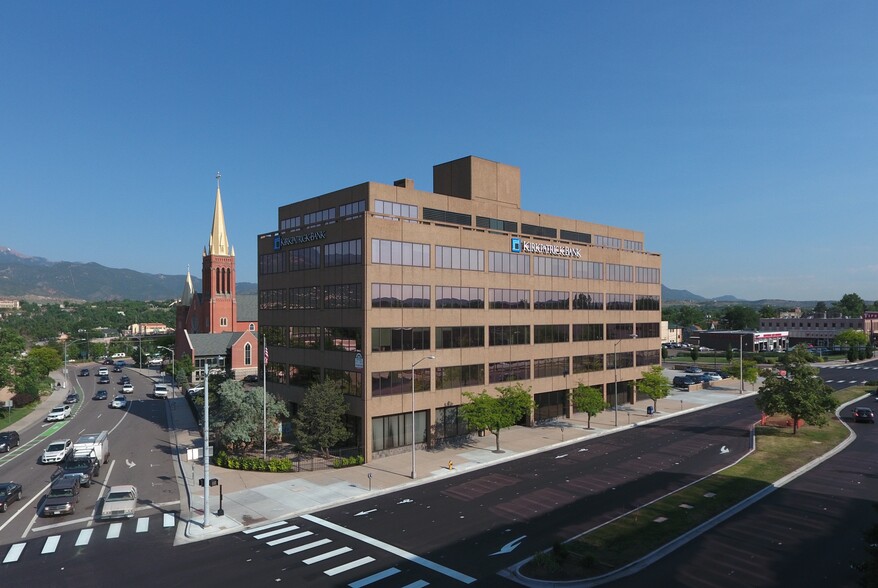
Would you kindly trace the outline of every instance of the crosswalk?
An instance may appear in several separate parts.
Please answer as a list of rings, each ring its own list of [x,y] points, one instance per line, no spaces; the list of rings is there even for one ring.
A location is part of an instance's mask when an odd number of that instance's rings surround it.
[[[840,378],[824,379],[825,383],[830,384],[835,383],[841,385],[864,385],[871,380],[874,380],[873,374],[868,374],[868,379],[854,379]],[[878,367],[872,366],[850,365],[852,366],[839,366],[831,368],[825,368],[834,371],[838,370],[851,371],[849,370],[866,372],[873,371],[878,371]]]
[[[10,564],[18,562],[25,553],[32,548],[39,550],[40,555],[46,555],[54,553],[71,537],[76,536],[72,546],[80,548],[90,545],[93,539],[111,540],[120,538],[125,530],[133,528],[134,533],[148,533],[151,526],[155,527],[160,524],[162,529],[174,527],[177,521],[175,513],[164,513],[159,517],[140,517],[132,521],[114,522],[104,526],[81,529],[78,533],[69,533],[65,535],[58,534],[17,543],[10,546],[2,560],[2,564]],[[156,525],[152,525],[152,518],[159,518],[160,520]]]
[[[306,515],[295,521],[279,521],[243,531],[247,535],[269,547],[280,548],[285,555],[295,558],[300,565],[319,569],[325,577],[343,581],[342,585],[355,588],[392,586],[402,588],[422,588],[431,584],[448,585],[449,578],[465,585],[474,582],[474,578],[393,546],[314,516]]]

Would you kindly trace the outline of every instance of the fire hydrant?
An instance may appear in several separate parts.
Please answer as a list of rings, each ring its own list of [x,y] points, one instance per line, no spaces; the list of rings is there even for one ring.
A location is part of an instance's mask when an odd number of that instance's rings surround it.
[[[448,462],[448,470],[453,470],[453,463],[450,459]]]

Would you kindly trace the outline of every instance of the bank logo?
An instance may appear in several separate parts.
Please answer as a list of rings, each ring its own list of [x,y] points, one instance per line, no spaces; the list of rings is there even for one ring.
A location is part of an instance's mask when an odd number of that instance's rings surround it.
[[[275,236],[273,246],[274,250],[277,251],[281,249],[281,239],[279,235]]]
[[[511,243],[511,251],[514,253],[521,253],[522,249],[522,242],[520,238],[512,238]]]

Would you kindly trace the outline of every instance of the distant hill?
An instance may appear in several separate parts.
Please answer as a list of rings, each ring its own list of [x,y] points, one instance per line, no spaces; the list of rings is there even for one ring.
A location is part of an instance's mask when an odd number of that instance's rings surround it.
[[[171,300],[179,297],[183,289],[185,275],[148,274],[127,269],[109,268],[96,263],[61,262],[50,261],[40,257],[31,257],[6,247],[0,247],[0,297],[7,298],[49,300],[80,300],[85,301],[125,299],[130,300]],[[237,283],[237,291],[243,294],[257,292],[257,285],[252,283]],[[201,280],[193,276],[193,281],[196,291],[201,291]]]

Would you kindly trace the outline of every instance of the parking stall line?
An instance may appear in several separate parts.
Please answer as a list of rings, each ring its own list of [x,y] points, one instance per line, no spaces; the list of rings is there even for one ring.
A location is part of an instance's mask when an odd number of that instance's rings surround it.
[[[330,576],[334,576],[339,574],[372,562],[376,559],[370,556],[366,556],[348,563],[324,571],[324,574]]]
[[[336,549],[301,561],[307,565],[311,565],[342,554],[353,550],[351,547],[344,546]]]
[[[75,543],[76,547],[88,545],[92,534],[94,530],[90,528],[88,529],[83,529],[79,534]]]
[[[296,524],[288,526],[258,534],[259,535],[253,535],[255,539],[259,540],[281,534],[290,531],[295,530],[299,528]]]
[[[136,533],[140,533],[147,532],[149,528],[149,523],[150,517],[144,517],[137,519]]]
[[[18,561],[27,543],[18,543],[11,546],[4,559],[2,563],[10,563]]]
[[[47,538],[43,547],[41,554],[54,553],[57,548],[61,535],[52,535]]]
[[[331,539],[322,539],[298,547],[289,549],[283,552],[288,555],[292,555],[296,553],[317,547],[331,542]]]
[[[401,572],[400,568],[392,567],[367,577],[348,584],[349,588],[362,588],[369,585],[394,575]]]
[[[120,537],[122,527],[122,523],[112,523],[108,528],[106,539],[114,539]]]
[[[267,546],[275,546],[281,544],[299,539],[308,536],[313,535],[313,532],[309,531],[305,531],[286,537],[277,539],[266,542]]]

